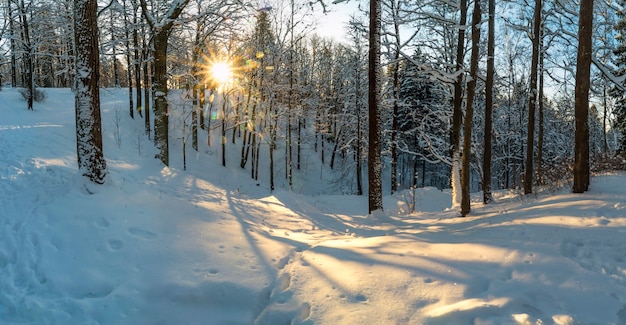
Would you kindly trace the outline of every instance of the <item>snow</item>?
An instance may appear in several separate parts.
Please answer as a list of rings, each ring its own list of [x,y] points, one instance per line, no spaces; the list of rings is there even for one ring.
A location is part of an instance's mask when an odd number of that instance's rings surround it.
[[[270,194],[264,181],[254,181],[234,162],[238,149],[229,148],[233,158],[224,169],[217,148],[202,147],[199,154],[188,152],[188,170],[183,172],[179,143],[172,143],[172,167],[164,167],[154,158],[155,148],[144,135],[142,119],[114,118],[115,110],[127,111],[124,89],[101,91],[105,153],[110,173],[104,186],[90,184],[77,174],[73,95],[68,89],[46,89],[47,99],[29,112],[16,89],[0,90],[0,324],[521,324],[626,324],[626,172],[617,172],[594,177],[588,194],[571,194],[568,188],[551,194],[521,197],[509,191],[494,192],[494,204],[481,205],[479,193],[474,196],[472,213],[464,219],[451,209],[451,192],[427,188],[416,192],[416,213],[407,214],[407,193],[384,197],[385,213],[367,216],[367,197],[291,192],[282,189]],[[307,187],[323,189],[318,177],[308,175]],[[115,124],[119,122],[123,143],[115,144]],[[322,169],[311,159],[307,160],[310,170]]]

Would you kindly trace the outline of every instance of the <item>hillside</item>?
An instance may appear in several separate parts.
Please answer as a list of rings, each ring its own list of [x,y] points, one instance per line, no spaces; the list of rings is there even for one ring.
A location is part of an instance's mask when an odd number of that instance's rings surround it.
[[[94,186],[76,175],[73,95],[68,89],[46,89],[48,98],[30,113],[14,89],[2,89],[0,99],[0,324],[625,324],[626,320],[626,173],[616,173],[593,177],[589,193],[573,195],[566,189],[555,194],[521,197],[509,192],[496,192],[495,203],[485,206],[475,202],[471,217],[459,218],[449,208],[450,195],[432,188],[417,190],[417,213],[407,214],[404,196],[385,197],[385,214],[367,216],[367,197],[321,194],[328,185],[328,173],[302,172],[298,191],[269,191],[264,180],[254,181],[234,162],[222,167],[218,149],[203,144],[198,154],[188,150],[188,170],[182,170],[182,155],[174,154],[169,169],[155,160],[152,142],[143,135],[142,121],[128,118],[125,90],[102,90],[104,144],[109,173],[106,185]],[[312,155],[308,157],[309,170],[322,170]],[[172,152],[181,152],[180,141],[172,141]],[[227,148],[235,160],[238,147]]]

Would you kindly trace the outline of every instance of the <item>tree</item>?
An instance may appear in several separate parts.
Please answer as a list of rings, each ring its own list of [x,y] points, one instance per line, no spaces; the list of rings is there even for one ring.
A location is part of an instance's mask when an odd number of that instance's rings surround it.
[[[391,77],[391,98],[393,108],[390,145],[391,171],[391,193],[397,192],[398,180],[397,174],[398,156],[398,145],[397,141],[398,129],[398,108],[400,86],[399,73],[400,57],[404,47],[412,42],[413,38],[417,36],[418,30],[414,31],[407,40],[402,40],[401,34],[403,35],[400,31],[402,26],[413,20],[410,16],[414,14],[415,10],[410,10],[404,7],[407,3],[403,1],[393,0],[383,2],[384,7],[383,12],[386,20],[383,26],[383,35],[384,43],[387,48],[387,52],[388,60],[392,63],[389,68]],[[390,31],[385,28],[388,24],[394,28]]]
[[[380,41],[381,19],[381,0],[370,0],[369,52],[369,62],[368,71],[369,89],[368,98],[369,114],[369,135],[368,166],[368,211],[370,214],[375,211],[383,209],[382,190],[382,183],[381,134],[380,91],[381,87],[380,82]]]
[[[398,116],[398,131],[397,142],[399,153],[399,161],[400,173],[399,184],[407,184],[407,187],[414,188],[418,187],[419,162],[421,162],[422,186],[426,181],[426,163],[432,165],[447,162],[449,151],[449,121],[452,114],[450,104],[450,85],[432,76],[437,67],[429,65],[424,54],[418,50],[411,58],[400,65],[400,80]],[[449,179],[439,185],[441,187],[449,185]],[[446,174],[448,171],[447,166],[442,166]]]
[[[169,121],[167,96],[168,92],[167,81],[167,56],[168,40],[174,25],[175,20],[182,12],[190,0],[184,0],[174,1],[169,7],[165,15],[158,19],[157,16],[150,12],[147,1],[141,0],[141,5],[144,17],[148,23],[152,36],[154,64],[154,71],[152,88],[154,93],[153,97],[155,114],[154,129],[155,132],[154,139],[155,144],[159,150],[157,156],[165,165],[169,165]]]
[[[581,193],[587,191],[590,183],[589,148],[589,128],[588,123],[590,76],[590,69],[592,50],[593,8],[593,0],[580,0],[580,7],[578,37],[579,41],[577,56],[576,83],[575,90],[575,136],[574,159],[574,176],[573,193]]]
[[[34,66],[33,61],[34,59],[33,46],[30,34],[31,30],[29,23],[29,18],[27,15],[28,9],[23,0],[20,0],[18,4],[19,10],[19,16],[22,23],[22,41],[24,52],[23,56],[24,66],[24,83],[27,89],[27,106],[28,110],[33,110],[33,104],[35,88],[34,81]]]
[[[79,172],[93,182],[103,184],[107,173],[106,162],[103,154],[102,143],[99,88],[99,57],[97,15],[97,0],[74,0],[75,37],[77,82],[75,98],[77,150]]]
[[[541,35],[541,16],[542,0],[536,0],[533,19],[534,25],[534,32],[532,42],[533,47],[532,51],[530,83],[530,93],[528,111],[528,127],[526,147],[526,160],[524,182],[524,194],[532,193],[532,187],[534,168],[533,169],[534,150],[535,113],[538,99],[537,84],[540,39]]]
[[[478,77],[478,70],[479,48],[481,28],[480,29],[481,15],[480,1],[474,1],[474,10],[472,16],[472,45],[470,63],[470,79],[467,86],[467,97],[465,119],[464,121],[462,167],[461,184],[462,191],[461,204],[461,214],[464,218],[470,211],[470,195],[471,155],[471,142],[473,123],[473,103],[475,94],[475,90]]]
[[[493,101],[494,59],[495,35],[495,0],[488,0],[488,36],[487,71],[485,87],[485,110],[483,158],[483,179],[482,183],[483,195],[483,201],[485,204],[490,203],[492,199],[491,186],[492,172],[491,174],[492,140]]]
[[[453,115],[452,119],[451,142],[451,153],[452,157],[451,176],[452,198],[452,208],[461,206],[461,174],[460,176],[461,156],[460,138],[463,116],[462,110],[463,96],[463,71],[465,51],[465,28],[459,28],[457,38],[456,68],[458,75],[454,87]],[[460,11],[459,26],[465,26],[467,18],[467,0],[460,0]]]

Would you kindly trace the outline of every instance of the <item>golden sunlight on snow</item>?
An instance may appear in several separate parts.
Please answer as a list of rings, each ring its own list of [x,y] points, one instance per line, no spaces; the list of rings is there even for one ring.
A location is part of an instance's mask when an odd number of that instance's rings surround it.
[[[439,317],[448,314],[452,312],[463,311],[479,308],[489,307],[493,307],[497,308],[505,305],[509,302],[509,298],[496,298],[492,299],[484,298],[473,298],[464,300],[451,304],[442,306],[441,305],[425,312],[430,317]]]

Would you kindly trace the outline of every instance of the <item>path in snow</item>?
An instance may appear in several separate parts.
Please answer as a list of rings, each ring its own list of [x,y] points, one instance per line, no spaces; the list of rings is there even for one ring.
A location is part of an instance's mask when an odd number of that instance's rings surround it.
[[[45,217],[40,208],[49,203],[52,197],[64,189],[67,182],[72,180],[74,174],[72,157],[60,157],[51,143],[67,143],[67,147],[72,147],[71,128],[64,124],[73,119],[64,111],[54,114],[45,114],[37,109],[33,112],[26,111],[25,107],[17,107],[8,105],[19,100],[8,101],[6,93],[0,103],[3,117],[0,122],[0,220],[0,314],[5,316],[5,321],[24,320],[37,321],[48,317],[49,313],[45,311],[38,312],[42,299],[41,294],[53,292],[45,271],[41,266],[42,246],[39,226]],[[10,122],[17,120],[27,122],[23,124]],[[19,96],[18,92],[13,92],[8,95]]]

